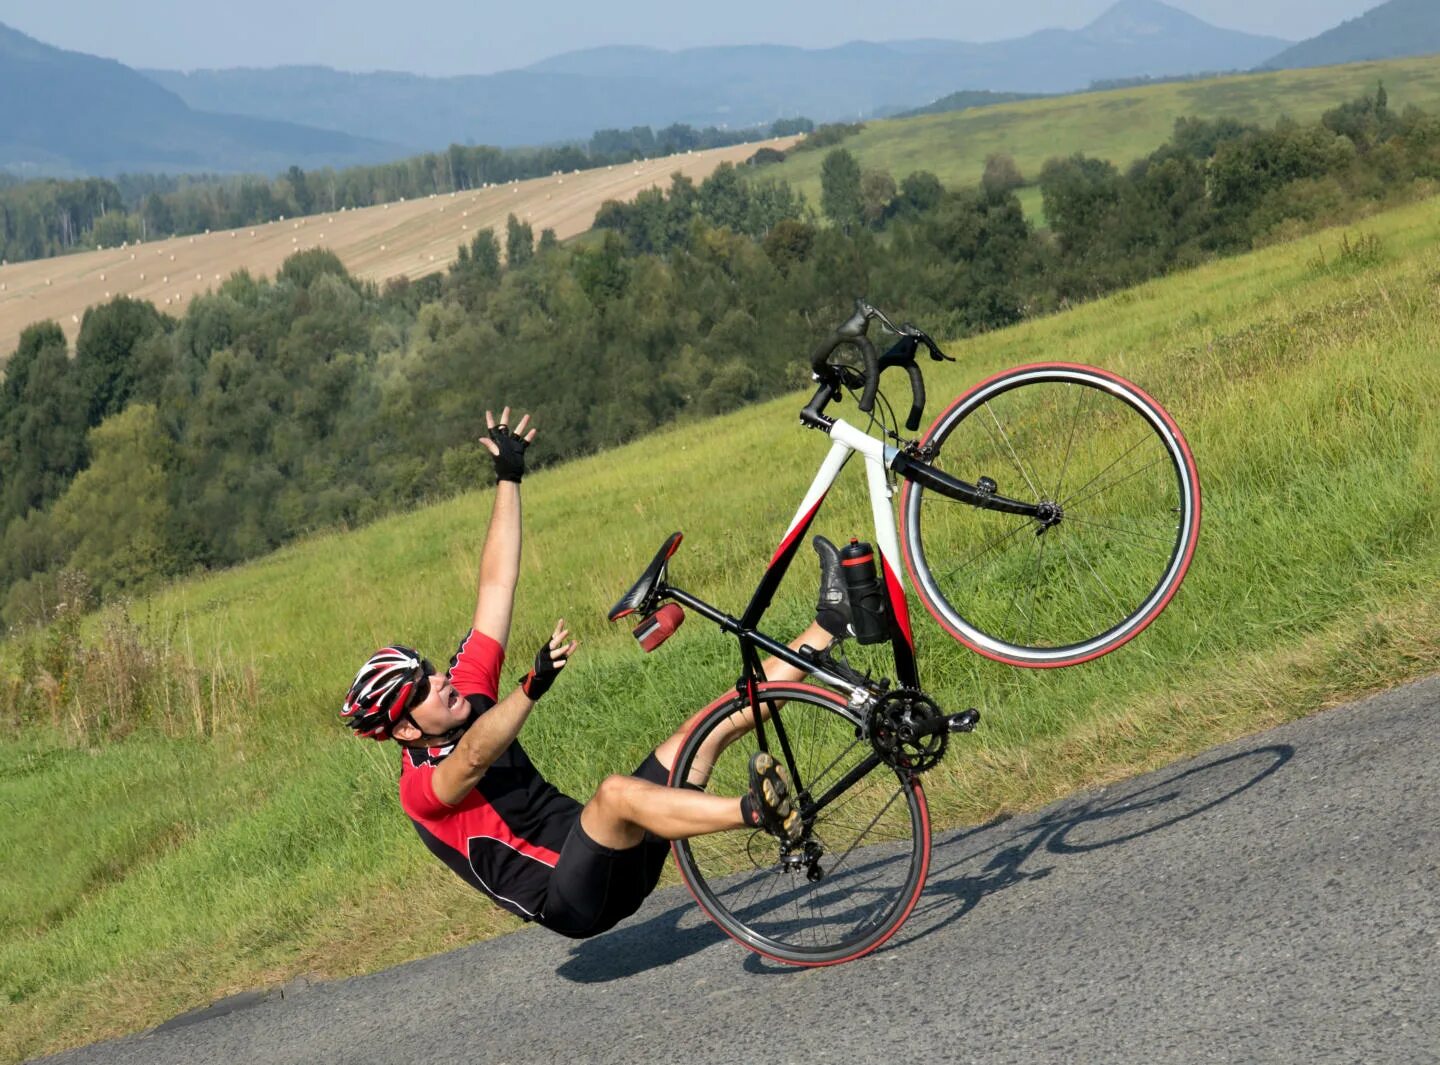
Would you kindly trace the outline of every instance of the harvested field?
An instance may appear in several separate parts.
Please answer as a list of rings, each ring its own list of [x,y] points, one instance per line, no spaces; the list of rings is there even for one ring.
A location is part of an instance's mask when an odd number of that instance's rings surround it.
[[[120,294],[150,301],[167,314],[180,314],[191,300],[242,268],[256,275],[273,275],[289,254],[316,246],[334,251],[354,276],[379,282],[403,275],[414,278],[446,268],[456,257],[457,247],[486,227],[494,228],[502,241],[506,219],[512,212],[539,232],[551,227],[562,240],[588,230],[599,206],[607,199],[628,200],[652,185],[666,187],[676,171],[700,182],[723,162],[741,163],[761,147],[787,148],[796,138],[790,137],[571,173],[354,210],[327,212],[257,226],[169,239],[0,267],[0,363],[12,354],[26,325],[49,318],[58,322],[72,343],[86,309]]]

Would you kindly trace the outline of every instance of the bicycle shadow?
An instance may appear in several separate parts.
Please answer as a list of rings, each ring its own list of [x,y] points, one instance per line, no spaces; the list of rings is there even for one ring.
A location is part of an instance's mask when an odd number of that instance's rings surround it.
[[[1037,865],[1045,856],[1064,857],[1126,844],[1172,827],[1224,804],[1274,775],[1295,756],[1293,745],[1272,744],[1181,768],[1155,779],[1153,775],[1111,786],[1102,793],[1020,821],[1015,830],[998,839],[979,838],[994,825],[949,835],[937,841],[926,891],[907,924],[914,930],[902,932],[883,949],[892,949],[958,921],[975,909],[985,898],[1016,884],[1049,876],[1058,869],[1056,864]],[[978,873],[963,872],[984,858],[985,862]]]
[[[985,824],[936,836],[927,886],[905,929],[876,953],[891,951],[963,918],[989,896],[1023,882],[1044,878],[1057,870],[1057,864],[1036,864],[1048,857],[1062,857],[1125,844],[1172,827],[1230,801],[1275,774],[1293,758],[1296,750],[1289,744],[1273,744],[1178,768],[1114,785],[1100,793],[1031,815],[997,818]],[[648,919],[578,944],[556,974],[579,983],[607,982],[673,964],[727,938],[717,926],[707,921],[682,929],[681,920],[697,915],[693,902],[686,894],[681,902]],[[751,954],[744,961],[745,969],[755,975],[778,975],[804,971]],[[978,872],[968,872],[981,862]]]

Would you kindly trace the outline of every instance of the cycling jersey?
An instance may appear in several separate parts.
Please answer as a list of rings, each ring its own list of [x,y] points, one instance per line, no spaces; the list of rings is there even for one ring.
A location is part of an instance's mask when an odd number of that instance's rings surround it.
[[[399,787],[401,803],[425,845],[465,881],[490,897],[502,907],[528,921],[541,914],[550,877],[582,804],[558,791],[541,776],[517,740],[488,768],[475,787],[455,806],[447,806],[436,797],[432,778],[436,768],[455,746],[422,749],[403,748]],[[448,672],[451,683],[479,714],[496,704],[504,650],[495,640],[477,631],[471,631],[452,658]]]

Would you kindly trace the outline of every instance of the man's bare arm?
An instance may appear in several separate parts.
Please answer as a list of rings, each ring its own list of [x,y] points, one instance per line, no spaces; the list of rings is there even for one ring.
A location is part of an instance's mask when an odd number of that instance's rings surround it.
[[[437,798],[447,805],[456,805],[469,793],[488,769],[517,737],[538,699],[578,647],[578,641],[572,640],[562,618],[541,653],[549,652],[550,679],[534,688],[534,699],[527,692],[534,674],[525,678],[524,683],[479,717],[464,733],[452,752],[436,768],[432,781]]]
[[[530,415],[524,414],[513,430],[509,429],[510,410],[508,406],[502,410],[498,425],[491,411],[486,411],[487,428],[491,433],[480,441],[496,460],[497,474],[496,496],[481,558],[473,627],[494,639],[503,647],[507,644],[513,612],[515,590],[518,585],[522,535],[522,516],[519,477],[523,474],[523,450],[535,438],[536,429],[527,429]],[[493,436],[508,436],[504,452]]]
[[[485,772],[516,738],[536,703],[527,697],[522,689],[517,688],[482,715],[467,729],[454,749],[435,770],[432,781],[436,796],[444,805],[457,805],[474,788]]]
[[[522,519],[519,484],[502,480],[497,485],[496,496],[480,562],[476,606],[473,622],[474,628],[495,640],[502,647],[506,646],[513,614],[514,596],[518,582],[521,553]]]

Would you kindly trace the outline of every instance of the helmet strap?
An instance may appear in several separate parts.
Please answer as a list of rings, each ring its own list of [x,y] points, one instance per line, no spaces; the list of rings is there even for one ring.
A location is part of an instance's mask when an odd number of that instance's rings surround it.
[[[402,746],[418,749],[423,749],[449,746],[458,741],[479,716],[475,708],[471,706],[470,713],[464,721],[446,732],[436,734],[426,733],[414,719],[409,710],[403,713],[402,718],[422,733],[418,740],[409,742],[397,740]]]

